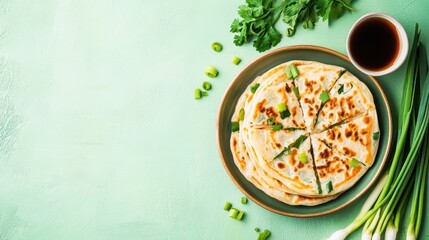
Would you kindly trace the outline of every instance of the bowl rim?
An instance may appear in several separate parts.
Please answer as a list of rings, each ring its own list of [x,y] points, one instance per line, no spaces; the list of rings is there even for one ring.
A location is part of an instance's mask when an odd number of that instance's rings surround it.
[[[244,195],[260,206],[272,212],[286,216],[304,218],[322,216],[330,214],[345,208],[358,199],[369,190],[380,177],[388,158],[391,146],[393,126],[390,106],[386,96],[381,86],[374,77],[366,74],[374,83],[380,92],[387,108],[389,128],[386,150],[379,168],[367,186],[361,191],[345,203],[330,210],[317,213],[307,214],[299,214],[282,211],[269,206],[253,197],[250,193],[243,188],[227,166],[226,159],[222,151],[221,142],[221,134],[219,126],[221,120],[220,118],[222,110],[225,106],[226,102],[226,98],[232,87],[237,80],[243,73],[253,66],[258,64],[262,60],[280,52],[287,52],[293,50],[312,50],[324,52],[338,57],[352,64],[350,60],[347,56],[329,48],[313,45],[293,45],[274,49],[258,57],[245,66],[243,69],[238,72],[225,91],[218,109],[216,121],[216,135],[218,152],[223,166],[229,176],[233,182],[240,190]]]

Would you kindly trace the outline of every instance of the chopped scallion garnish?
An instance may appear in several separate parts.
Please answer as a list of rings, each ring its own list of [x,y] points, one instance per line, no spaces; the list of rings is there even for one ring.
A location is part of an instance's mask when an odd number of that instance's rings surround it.
[[[234,132],[239,131],[239,123],[237,122],[231,122],[231,131]]]
[[[201,95],[204,96],[208,96],[208,92],[204,91],[201,91]]]
[[[244,120],[245,112],[244,108],[241,108],[239,112],[239,120],[243,121]]]
[[[297,87],[293,87],[292,90],[297,98],[299,99],[300,98],[299,89]]]
[[[257,226],[254,230],[256,231],[254,232],[260,232],[260,230]]]
[[[259,233],[257,240],[264,240],[268,239],[268,238],[271,234],[271,232],[269,230],[265,229],[264,231]]]
[[[330,98],[327,92],[323,91],[320,95],[320,100],[321,98],[322,103],[326,103]]]
[[[307,154],[304,152],[302,154],[301,152],[298,156],[299,161],[304,164],[308,162]]]
[[[287,108],[284,102],[277,104],[277,110],[278,112],[282,112],[287,110]]]
[[[242,205],[243,204],[247,204],[248,200],[246,197],[242,197],[241,200]]]
[[[284,70],[287,78],[289,79],[293,79],[293,74],[292,76],[291,68],[289,67],[285,67]]]
[[[229,210],[229,216],[232,218],[237,218],[238,215],[240,211],[238,209],[232,208]]]
[[[232,205],[230,202],[226,202],[224,206],[224,210],[229,211],[231,209]]]
[[[372,136],[373,140],[378,140],[380,135],[380,132],[374,132]]]
[[[218,74],[218,70],[215,67],[211,66],[207,66],[205,70],[205,74],[209,77],[211,78],[215,78]]]
[[[259,87],[261,85],[258,83],[256,83],[250,87],[250,91],[254,94]]]
[[[326,184],[327,192],[329,193],[333,191],[333,186],[332,181],[330,181]]]
[[[269,125],[273,125],[275,122],[274,118],[271,117],[267,119],[267,124]]]
[[[197,89],[194,90],[194,98],[197,99],[201,99],[202,95],[201,94],[201,90],[197,88]]]
[[[360,163],[356,158],[352,158],[349,162],[349,165],[354,168],[357,168],[358,167]]]
[[[295,66],[297,65],[291,64],[290,67],[293,79],[294,79],[299,76],[299,71],[297,67]]]
[[[218,42],[213,42],[211,46],[212,49],[216,52],[220,52],[222,49],[222,45]]]
[[[241,220],[243,217],[245,213],[244,211],[239,211],[238,215],[236,217],[237,220]]]
[[[204,83],[203,81],[202,88],[205,90],[210,90],[212,87],[211,83],[206,81]]]
[[[344,92],[344,84],[340,84],[339,83],[340,87],[338,90],[338,94],[340,94]]]
[[[273,130],[274,131],[278,131],[282,129],[283,125],[282,127],[282,124],[277,124],[273,125],[272,131]]]
[[[290,116],[291,114],[289,110],[287,109],[284,111],[280,112],[281,119],[284,119]]]
[[[234,57],[232,61],[233,64],[238,65],[241,61],[241,59],[239,57],[235,56]]]

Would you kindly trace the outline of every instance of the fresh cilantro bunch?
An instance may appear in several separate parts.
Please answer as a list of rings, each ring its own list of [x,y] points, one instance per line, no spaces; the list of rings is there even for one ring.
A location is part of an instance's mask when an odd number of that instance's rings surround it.
[[[289,25],[285,35],[290,36],[294,35],[296,28],[301,23],[304,29],[313,29],[320,16],[323,21],[337,19],[343,15],[345,10],[351,11],[354,9],[350,6],[351,0],[283,0],[274,6],[274,0],[246,0],[246,4],[238,6],[238,14],[240,18],[234,20],[231,25],[230,32],[235,33],[234,38],[235,45],[240,46],[254,39],[253,44],[257,51],[262,52],[267,50],[275,46],[281,41],[282,34],[274,27],[281,15],[283,21]]]

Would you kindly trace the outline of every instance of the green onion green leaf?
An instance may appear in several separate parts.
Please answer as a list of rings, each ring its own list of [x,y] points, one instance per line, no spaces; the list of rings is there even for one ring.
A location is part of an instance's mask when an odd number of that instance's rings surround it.
[[[197,89],[194,90],[194,98],[197,99],[201,99],[202,95],[201,94],[201,90],[197,88]]]
[[[250,87],[250,91],[254,94],[259,87],[261,85],[258,83],[256,83]]]
[[[254,232],[260,232],[260,230],[257,226],[254,230],[256,231]]]
[[[344,84],[340,84],[339,83],[340,87],[338,90],[338,94],[340,94],[344,92]]]
[[[232,205],[230,202],[226,202],[224,206],[224,210],[229,211],[231,209]]]
[[[300,98],[299,89],[297,87],[293,87],[292,90],[297,98],[299,99]]]
[[[245,212],[243,211],[239,211],[238,215],[236,217],[237,220],[241,220],[244,216]]]
[[[274,118],[271,117],[267,119],[267,124],[270,125],[274,125],[275,121]]]
[[[239,131],[239,123],[237,122],[231,122],[231,131],[234,132]]]
[[[242,197],[241,200],[242,205],[243,204],[247,204],[248,200],[246,197]]]
[[[356,158],[352,158],[351,160],[350,158],[349,164],[351,167],[356,168],[360,165],[360,163]]]
[[[282,127],[282,124],[277,124],[273,125],[272,131],[273,130],[274,131],[278,131],[282,129],[283,125]]]
[[[223,47],[222,46],[219,42],[213,42],[211,46],[211,47],[215,52],[219,52],[221,51]]]
[[[271,232],[269,230],[265,229],[264,231],[259,233],[257,240],[264,240],[268,239],[271,234]]]
[[[329,193],[333,191],[333,186],[332,181],[330,181],[326,184],[327,192]]]
[[[380,135],[380,132],[374,132],[372,136],[373,140],[378,140]]]
[[[236,219],[239,213],[239,210],[234,208],[231,208],[229,211],[229,216],[232,218]]]
[[[201,95],[204,96],[208,96],[208,92],[204,91],[201,91]]]
[[[204,83],[203,81],[202,88],[205,90],[210,90],[212,87],[211,83],[206,81]]]
[[[322,102],[322,103],[326,103],[330,98],[327,92],[325,91],[324,91],[320,94],[320,98]]]
[[[284,119],[290,116],[291,114],[289,110],[287,109],[284,111],[280,112],[281,119]]]
[[[234,65],[238,65],[241,61],[242,60],[238,57],[236,56],[235,55],[232,61],[232,62]]]
[[[215,78],[218,74],[218,70],[215,67],[211,66],[207,66],[205,70],[205,74],[209,77],[211,78]]]
[[[244,108],[241,108],[239,112],[239,120],[242,121],[244,120],[245,112]]]
[[[293,79],[293,74],[292,76],[291,68],[289,67],[285,67],[284,70],[286,75],[288,79]]]
[[[307,154],[304,152],[302,154],[301,152],[298,156],[299,161],[304,164],[308,162]]]
[[[297,65],[291,64],[290,67],[292,75],[293,80],[294,79],[299,76],[299,71],[297,67],[295,66]]]
[[[287,110],[287,108],[284,102],[277,104],[277,110],[278,112],[282,112]]]

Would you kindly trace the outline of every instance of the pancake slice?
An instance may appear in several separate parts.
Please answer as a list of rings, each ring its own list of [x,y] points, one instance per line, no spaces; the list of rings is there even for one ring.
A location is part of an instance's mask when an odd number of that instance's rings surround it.
[[[342,154],[351,158],[354,158],[368,167],[372,166],[377,152],[380,133],[375,109],[370,109],[360,117],[354,118],[350,121],[322,132],[313,134],[313,136],[323,141],[329,146]]]
[[[349,72],[345,72],[335,84],[329,93],[330,98],[323,106],[319,113],[317,122],[315,127],[316,131],[324,130],[336,124],[339,124],[349,119],[360,115],[364,113],[369,109],[375,108],[372,96],[367,86]]]
[[[245,123],[251,125],[262,127],[277,124],[281,124],[281,126],[286,128],[301,129],[305,129],[305,124],[301,109],[300,108],[297,96],[292,92],[293,86],[292,81],[287,79],[285,74],[283,68],[279,68],[279,73],[271,76],[269,80],[262,82],[252,99],[252,105],[246,109],[248,113],[245,118]]]
[[[351,158],[343,155],[333,149],[329,148],[326,144],[316,137],[312,136],[311,137],[315,164],[318,178],[320,182],[321,191],[323,195],[328,195],[340,193],[354,185],[368,169],[368,167],[362,164],[355,164]]]
[[[335,83],[344,72],[343,68],[336,66],[312,62],[302,61],[294,61],[294,63],[297,67],[299,71],[299,76],[294,81],[295,86],[298,88],[300,97],[299,101],[302,109],[305,123],[309,132],[313,129],[319,110],[322,105],[321,94],[324,92],[328,93]]]

